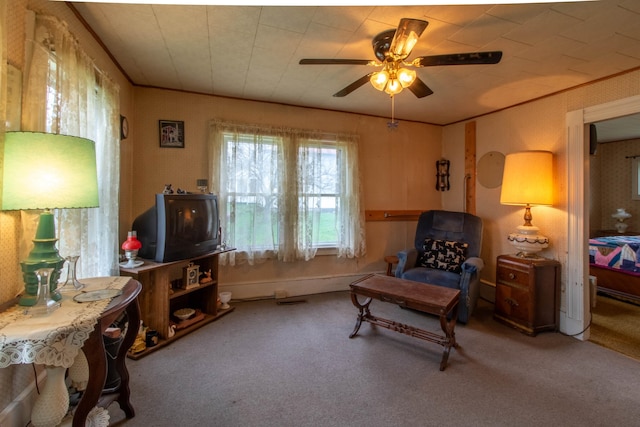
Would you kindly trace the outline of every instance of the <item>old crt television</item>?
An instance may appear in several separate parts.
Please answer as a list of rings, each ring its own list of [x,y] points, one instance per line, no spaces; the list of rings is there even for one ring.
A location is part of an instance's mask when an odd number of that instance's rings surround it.
[[[215,251],[220,243],[218,207],[218,200],[215,194],[189,194],[156,194],[155,205],[140,215],[134,220],[132,230],[136,231],[142,246],[137,255],[143,258],[165,263],[195,257]]]

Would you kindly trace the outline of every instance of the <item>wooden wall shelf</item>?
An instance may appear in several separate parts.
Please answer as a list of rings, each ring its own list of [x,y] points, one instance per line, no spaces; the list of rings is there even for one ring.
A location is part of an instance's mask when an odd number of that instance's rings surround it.
[[[423,212],[428,209],[423,210],[366,210],[365,215],[366,221],[417,221],[419,216]]]

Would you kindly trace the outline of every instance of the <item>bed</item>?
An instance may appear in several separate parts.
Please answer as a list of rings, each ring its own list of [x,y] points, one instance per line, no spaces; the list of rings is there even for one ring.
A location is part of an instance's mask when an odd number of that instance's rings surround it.
[[[589,239],[589,275],[597,277],[597,291],[613,296],[632,300],[640,303],[640,236],[631,236],[618,235],[593,238]]]

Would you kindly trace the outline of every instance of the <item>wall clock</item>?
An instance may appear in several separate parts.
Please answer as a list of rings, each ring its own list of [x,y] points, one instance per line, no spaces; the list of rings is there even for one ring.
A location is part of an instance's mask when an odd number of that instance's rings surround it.
[[[125,139],[128,137],[129,131],[129,125],[128,120],[125,116],[121,115],[120,118],[120,122],[121,140]]]

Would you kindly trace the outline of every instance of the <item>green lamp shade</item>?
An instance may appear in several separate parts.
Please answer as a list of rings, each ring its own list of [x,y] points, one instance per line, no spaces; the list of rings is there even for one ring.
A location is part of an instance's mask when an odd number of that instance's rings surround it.
[[[81,208],[96,207],[99,205],[95,146],[92,140],[71,136],[32,132],[6,132],[5,137],[3,179],[2,210],[48,209],[61,208]]]
[[[38,291],[38,280],[35,273],[40,268],[53,268],[50,280],[50,293],[53,300],[58,301],[61,297],[56,288],[60,270],[66,261],[59,254],[56,245],[55,221],[50,209],[89,208],[99,205],[95,144],[87,139],[63,135],[32,132],[6,132],[5,137],[2,182],[2,210],[19,210],[44,209],[40,216],[33,247],[27,259],[20,262],[25,284],[25,291],[18,304],[25,306],[32,306],[36,304]]]

